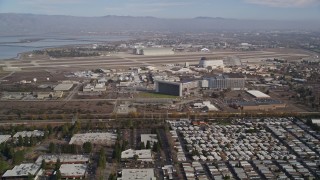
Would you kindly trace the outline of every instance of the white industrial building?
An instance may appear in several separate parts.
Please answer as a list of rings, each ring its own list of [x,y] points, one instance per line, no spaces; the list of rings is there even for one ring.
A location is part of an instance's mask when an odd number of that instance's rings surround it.
[[[39,179],[39,176],[43,174],[43,172],[40,168],[41,164],[27,163],[26,164],[22,164],[15,166],[12,170],[8,170],[2,175],[2,179],[27,179],[30,173],[33,176],[35,180]]]
[[[153,161],[152,154],[151,150],[150,149],[138,150],[129,149],[124,151],[121,154],[121,159],[124,160],[129,159],[133,159],[136,155],[138,159],[136,160],[141,161],[149,161],[147,162]]]
[[[147,169],[122,169],[121,173],[121,177],[117,178],[117,180],[156,180],[157,178],[155,176],[154,169],[149,168]]]
[[[61,174],[61,177],[64,179],[82,179],[84,178],[86,174],[87,166],[86,164],[62,164],[59,169]]]
[[[69,143],[70,144],[74,144],[81,145],[85,143],[86,142],[90,142],[94,144],[100,144],[109,145],[113,145],[115,142],[117,137],[116,134],[110,133],[85,133],[83,134],[74,134]]]
[[[206,68],[210,66],[211,67],[213,68],[211,69],[223,68],[224,66],[223,60],[209,60],[205,57],[202,57],[199,62],[199,67],[201,67]]]
[[[256,90],[247,90],[249,91],[245,91],[256,98],[270,98],[270,96],[260,91]]]

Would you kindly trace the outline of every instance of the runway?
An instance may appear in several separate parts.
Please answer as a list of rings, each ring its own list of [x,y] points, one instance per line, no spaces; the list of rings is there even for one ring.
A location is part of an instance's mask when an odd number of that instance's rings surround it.
[[[126,54],[113,54],[109,56],[91,57],[66,58],[52,59],[41,59],[31,58],[20,60],[4,61],[0,61],[0,66],[7,70],[13,69],[11,71],[24,70],[48,69],[71,68],[78,68],[82,69],[85,68],[102,67],[111,68],[122,67],[145,66],[149,65],[172,64],[183,63],[187,62],[192,63],[198,63],[201,57],[205,57],[208,59],[222,59],[226,57],[233,56],[239,57],[242,62],[255,63],[265,59],[270,59],[277,58],[298,60],[299,59],[310,56],[310,54],[306,53],[290,51],[276,51],[269,50],[265,51],[245,51],[247,52],[239,51],[222,51],[207,53],[181,53],[173,55],[155,56],[146,56]]]

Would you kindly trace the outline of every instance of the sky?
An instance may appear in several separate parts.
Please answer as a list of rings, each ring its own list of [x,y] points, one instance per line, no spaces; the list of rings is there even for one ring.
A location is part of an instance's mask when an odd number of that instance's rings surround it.
[[[95,16],[118,15],[123,16],[150,16],[164,18],[192,18],[201,16],[210,17],[216,17],[242,19],[258,19],[281,20],[320,20],[320,0],[0,0],[0,13],[29,13],[36,14],[59,15],[86,16],[90,17]]]

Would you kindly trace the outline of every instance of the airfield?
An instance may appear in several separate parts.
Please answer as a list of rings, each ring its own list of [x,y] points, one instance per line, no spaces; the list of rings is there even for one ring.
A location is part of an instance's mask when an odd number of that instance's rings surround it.
[[[181,64],[187,62],[191,64],[197,64],[202,56],[208,59],[221,59],[234,56],[241,59],[242,63],[253,64],[258,64],[264,60],[276,58],[291,61],[296,61],[310,56],[313,54],[301,50],[289,49],[265,49],[267,50],[255,51],[223,51],[221,50],[208,53],[202,52],[193,53],[195,52],[178,53],[173,55],[153,56],[134,55],[126,53],[121,53],[111,54],[106,56],[90,57],[62,58],[55,59],[47,57],[41,57],[24,55],[20,60],[10,60],[0,61],[0,67],[5,71],[34,71],[46,69],[76,69],[80,70],[85,69],[98,67],[105,68],[110,68],[131,67],[156,65],[157,66],[164,64]]]

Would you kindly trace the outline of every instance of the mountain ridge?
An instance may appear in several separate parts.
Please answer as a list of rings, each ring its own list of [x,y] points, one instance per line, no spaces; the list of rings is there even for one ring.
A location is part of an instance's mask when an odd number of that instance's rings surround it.
[[[122,16],[110,15],[95,17],[84,17],[64,15],[52,15],[30,14],[8,13],[0,13],[0,35],[5,36],[5,35],[38,34],[57,34],[61,33],[68,34],[88,32],[113,32],[130,31],[137,32],[141,31],[174,32],[204,32],[240,30],[303,30],[320,31],[320,21],[292,21],[270,20],[251,20],[231,19],[219,17],[207,17],[201,16],[193,18],[177,19],[171,19],[148,16]]]

